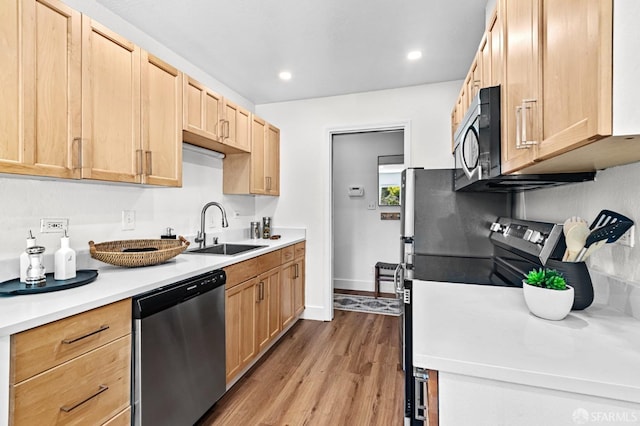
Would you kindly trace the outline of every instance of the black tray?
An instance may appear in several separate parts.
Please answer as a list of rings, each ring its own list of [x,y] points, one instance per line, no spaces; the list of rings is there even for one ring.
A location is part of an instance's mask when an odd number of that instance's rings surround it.
[[[56,291],[72,288],[84,285],[92,282],[98,277],[98,270],[77,270],[75,278],[64,280],[54,280],[54,273],[46,273],[46,283],[41,286],[28,285],[17,278],[0,283],[0,296],[6,296],[42,293]]]

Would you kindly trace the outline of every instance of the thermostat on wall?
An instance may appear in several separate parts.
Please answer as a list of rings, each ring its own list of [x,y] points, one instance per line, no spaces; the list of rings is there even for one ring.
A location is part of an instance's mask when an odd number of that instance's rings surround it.
[[[364,188],[361,186],[349,186],[348,189],[348,195],[351,197],[360,197],[364,196]]]

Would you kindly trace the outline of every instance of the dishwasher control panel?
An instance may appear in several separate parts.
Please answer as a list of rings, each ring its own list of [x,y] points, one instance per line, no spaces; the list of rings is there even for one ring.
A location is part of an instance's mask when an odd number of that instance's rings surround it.
[[[133,315],[134,319],[140,319],[152,315],[169,307],[183,302],[204,293],[224,285],[226,281],[226,275],[224,270],[216,270],[171,284],[160,287],[133,297]]]

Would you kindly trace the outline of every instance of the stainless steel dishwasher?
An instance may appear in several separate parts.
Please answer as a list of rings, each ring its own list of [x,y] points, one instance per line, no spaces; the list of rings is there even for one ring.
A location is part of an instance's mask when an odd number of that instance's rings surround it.
[[[134,425],[173,426],[194,424],[225,392],[225,326],[224,297],[225,271],[216,270],[141,294],[133,298],[133,321],[134,337],[133,360],[133,391]]]

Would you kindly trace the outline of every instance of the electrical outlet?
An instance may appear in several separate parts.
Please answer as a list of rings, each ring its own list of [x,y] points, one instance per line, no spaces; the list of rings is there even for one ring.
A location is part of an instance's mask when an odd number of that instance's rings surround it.
[[[373,202],[369,202],[367,206],[367,209],[370,210],[376,210],[376,203],[375,201]]]
[[[134,230],[135,228],[135,210],[123,210],[122,213],[122,230]]]
[[[43,218],[40,222],[40,233],[61,233],[68,232],[69,219],[65,218]]]
[[[635,226],[633,226],[622,235],[616,242],[616,244],[618,244],[629,247],[634,247],[635,243]]]

